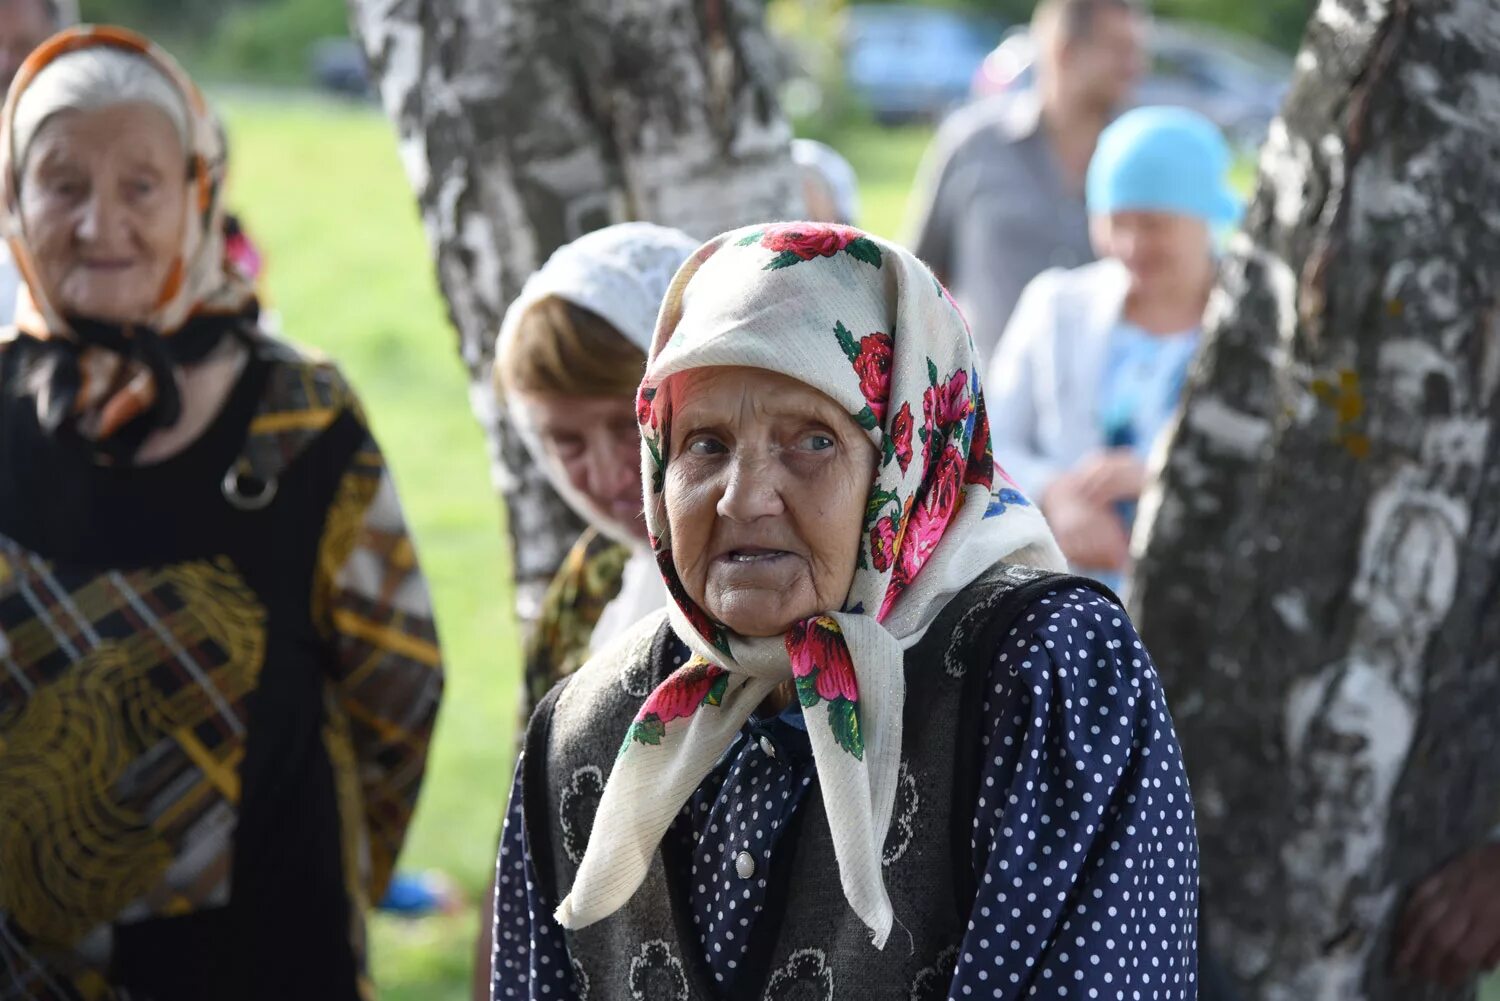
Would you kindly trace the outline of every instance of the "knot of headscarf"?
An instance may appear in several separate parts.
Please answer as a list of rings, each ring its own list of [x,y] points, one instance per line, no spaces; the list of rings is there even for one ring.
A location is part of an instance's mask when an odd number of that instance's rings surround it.
[[[920,640],[947,602],[1002,559],[1059,569],[1064,563],[1041,516],[995,463],[972,337],[950,296],[927,268],[907,251],[851,228],[809,222],[755,227],[720,236],[697,251],[676,275],[661,312],[639,400],[647,522],[671,602],[668,619],[695,656],[646,699],[624,740],[574,885],[557,912],[565,927],[581,927],[617,911],[638,888],[661,838],[680,808],[738,734],[750,714],[780,682],[792,680],[807,728],[846,900],[882,948],[895,918],[883,881],[882,854],[898,783],[907,674],[904,651]],[[662,491],[672,448],[671,422],[684,371],[723,366],[758,368],[800,380],[836,402],[869,437],[879,454],[861,525],[846,526],[862,536],[852,584],[842,606],[809,615],[776,637],[742,637],[713,619],[687,594],[677,573]]]
[[[0,176],[4,185],[4,224],[14,259],[24,281],[13,325],[0,332],[0,339],[28,338],[42,345],[24,388],[36,396],[40,426],[51,433],[70,423],[114,458],[128,458],[152,430],[173,425],[183,413],[174,369],[203,360],[230,332],[250,330],[259,314],[252,286],[226,256],[222,196],[227,158],[223,131],[200,91],[170,55],[139,34],[115,27],[82,26],[59,33],[36,49],[19,70],[0,115]],[[25,150],[17,147],[17,107],[41,75],[65,71],[60,63],[92,49],[102,49],[146,62],[178,95],[187,117],[188,201],[179,251],[149,315],[138,324],[112,324],[65,314],[40,280],[20,210],[19,197]],[[48,105],[40,110],[47,116],[67,109]],[[120,94],[121,102],[136,99],[132,94]],[[155,89],[145,99],[158,100]]]
[[[80,434],[96,443],[103,453],[120,462],[132,457],[150,432],[175,425],[182,415],[182,402],[174,369],[203,361],[229,335],[244,335],[253,327],[259,311],[252,301],[239,315],[212,314],[192,318],[170,338],[147,326],[128,326],[75,317],[68,320],[73,337],[34,340],[37,362],[31,367],[27,389],[36,397],[39,426],[51,436],[75,421]]]

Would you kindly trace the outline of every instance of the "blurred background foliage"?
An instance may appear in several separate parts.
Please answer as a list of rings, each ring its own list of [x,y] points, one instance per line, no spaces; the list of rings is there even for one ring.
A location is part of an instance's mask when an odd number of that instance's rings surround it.
[[[343,0],[82,0],[81,9],[86,20],[126,24],[155,36],[179,53],[195,72],[211,80],[287,84],[309,81],[319,43],[348,34]],[[1149,6],[1159,16],[1197,22],[1256,39],[1288,53],[1296,50],[1312,0],[1157,0]],[[767,0],[769,20],[784,38],[797,39],[797,49],[830,57],[837,53],[845,0]],[[947,9],[992,19],[1001,26],[1027,21],[1035,0],[898,0],[890,5]],[[834,95],[824,95],[824,105],[833,116],[851,110]],[[837,66],[836,57],[804,64]]]

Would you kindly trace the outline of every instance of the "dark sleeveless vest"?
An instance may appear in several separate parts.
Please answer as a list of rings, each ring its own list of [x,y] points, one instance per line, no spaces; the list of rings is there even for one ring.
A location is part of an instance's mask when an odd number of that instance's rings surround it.
[[[1048,591],[1077,586],[1101,587],[1090,581],[1001,563],[952,599],[920,642],[907,651],[902,759],[896,802],[882,860],[896,922],[884,950],[873,948],[868,930],[846,905],[818,782],[808,789],[772,861],[763,910],[753,926],[750,947],[731,986],[715,988],[690,917],[685,859],[666,859],[660,846],[643,883],[622,910],[586,928],[566,933],[579,1001],[706,1001],[718,997],[780,1001],[882,998],[942,1001],[946,997],[977,886],[971,839],[982,757],[982,710],[992,667],[1015,619]],[[670,627],[656,615],[610,647],[617,656],[597,658],[542,701],[527,730],[523,781],[526,836],[536,874],[551,901],[561,901],[573,883],[602,792],[625,733],[646,696],[669,674]]]

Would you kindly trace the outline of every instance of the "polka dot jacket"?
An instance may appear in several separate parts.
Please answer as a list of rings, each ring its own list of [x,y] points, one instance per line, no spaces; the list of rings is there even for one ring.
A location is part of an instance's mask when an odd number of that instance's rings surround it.
[[[991,668],[981,750],[985,757],[971,843],[978,890],[964,940],[925,976],[922,998],[980,999],[1071,998],[1116,1001],[1188,1001],[1196,997],[1197,844],[1187,783],[1166,704],[1152,665],[1124,611],[1092,590],[1049,593],[1018,618],[1015,635],[1031,642],[1006,643]],[[707,964],[717,984],[728,988],[743,960],[788,823],[813,784],[816,772],[796,707],[774,720],[752,719],[687,805],[667,837],[682,839],[693,920]],[[518,774],[498,857],[492,998],[580,1001],[580,979],[552,913],[557,901],[544,898],[526,855]],[[910,830],[912,798],[898,796],[893,826]]]

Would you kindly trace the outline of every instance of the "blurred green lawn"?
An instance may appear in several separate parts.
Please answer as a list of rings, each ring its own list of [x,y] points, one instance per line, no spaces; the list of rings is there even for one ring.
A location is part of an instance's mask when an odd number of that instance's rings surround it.
[[[438,869],[454,878],[474,905],[489,878],[498,828],[509,786],[518,684],[518,636],[512,614],[500,509],[489,483],[484,439],[468,408],[465,377],[436,284],[414,199],[399,165],[390,125],[375,109],[318,100],[255,99],[241,96],[224,100],[234,148],[231,200],[268,256],[267,285],[288,337],[336,357],[358,389],[393,469],[434,595],[448,672],[448,686],[422,798],[402,862],[405,869]],[[373,925],[373,974],[385,1001],[459,1001],[467,997],[476,911],[472,905],[459,915],[411,921],[379,915]],[[923,129],[884,131],[870,127],[833,137],[861,174],[864,226],[881,235],[900,237],[909,184],[929,134]],[[1248,163],[1238,171],[1242,187],[1249,184]]]

